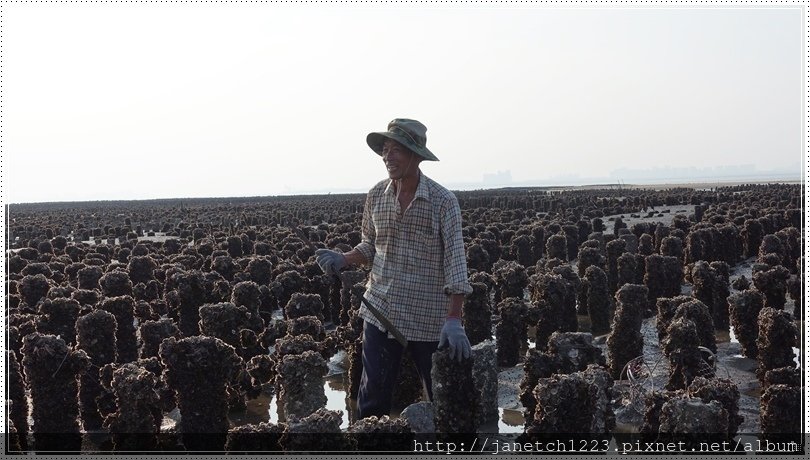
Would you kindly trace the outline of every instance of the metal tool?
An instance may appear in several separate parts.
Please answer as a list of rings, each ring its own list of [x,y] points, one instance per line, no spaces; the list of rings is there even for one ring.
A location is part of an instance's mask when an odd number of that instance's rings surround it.
[[[364,296],[360,296],[360,299],[363,304],[394,337],[403,347],[407,347],[408,342],[404,335],[395,327],[391,321],[367,300]],[[309,239],[304,232],[294,225],[290,229],[308,245],[310,249],[314,252],[318,249]],[[335,274],[343,284],[346,284],[344,276],[339,272],[335,272]]]

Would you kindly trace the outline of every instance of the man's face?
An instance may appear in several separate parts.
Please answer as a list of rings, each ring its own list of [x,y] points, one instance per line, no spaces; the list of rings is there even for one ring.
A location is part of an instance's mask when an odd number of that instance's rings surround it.
[[[382,158],[385,164],[390,179],[397,180],[415,175],[416,173],[419,161],[416,155],[396,141],[388,139],[383,145]]]

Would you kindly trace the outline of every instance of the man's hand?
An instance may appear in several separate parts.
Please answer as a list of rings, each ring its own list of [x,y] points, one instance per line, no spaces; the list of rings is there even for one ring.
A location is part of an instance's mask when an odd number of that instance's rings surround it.
[[[341,253],[336,251],[325,249],[318,249],[315,253],[317,262],[321,269],[328,275],[337,274],[341,269],[347,265],[346,257]]]
[[[455,358],[459,362],[471,356],[471,345],[462,326],[461,320],[457,318],[447,318],[445,323],[441,331],[439,346],[440,348],[447,344],[449,345],[451,357]]]

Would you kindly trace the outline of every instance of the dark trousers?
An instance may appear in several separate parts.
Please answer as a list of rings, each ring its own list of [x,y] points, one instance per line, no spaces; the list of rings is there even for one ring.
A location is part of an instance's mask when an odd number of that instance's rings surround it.
[[[365,321],[364,325],[362,354],[363,370],[358,395],[358,420],[367,417],[389,415],[391,408],[393,389],[397,382],[402,355],[404,349],[401,344],[373,325]],[[425,342],[421,341],[409,341],[407,349],[416,366],[418,373],[429,398],[432,400],[432,393],[430,372],[432,365],[432,355],[437,349],[438,341]]]

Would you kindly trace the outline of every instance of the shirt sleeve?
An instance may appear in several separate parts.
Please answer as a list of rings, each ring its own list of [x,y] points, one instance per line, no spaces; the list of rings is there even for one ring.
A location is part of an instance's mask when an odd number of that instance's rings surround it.
[[[472,288],[468,281],[467,266],[462,234],[462,222],[460,210],[456,197],[452,193],[446,201],[442,215],[441,229],[444,247],[444,268],[445,280],[444,291],[447,295],[456,294],[468,295],[472,292]]]
[[[373,203],[372,205],[373,190],[367,194],[361,227],[361,241],[355,248],[364,256],[367,261],[367,265],[372,266],[376,250],[375,246],[376,234],[376,230],[373,222],[372,213]]]

